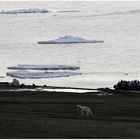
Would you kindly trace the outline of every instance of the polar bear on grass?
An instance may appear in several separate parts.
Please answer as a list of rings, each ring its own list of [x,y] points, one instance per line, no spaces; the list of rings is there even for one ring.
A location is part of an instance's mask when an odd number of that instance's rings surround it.
[[[86,106],[77,105],[77,109],[78,113],[82,114],[80,115],[93,116],[93,114],[91,108],[90,108]]]

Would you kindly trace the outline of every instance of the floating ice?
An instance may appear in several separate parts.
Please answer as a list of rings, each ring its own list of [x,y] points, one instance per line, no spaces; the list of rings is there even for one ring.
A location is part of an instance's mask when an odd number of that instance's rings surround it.
[[[3,11],[5,10],[0,11],[0,14],[21,14],[34,13],[46,13],[50,12],[46,9],[41,9],[33,8],[31,9],[22,9],[7,11]]]
[[[59,37],[58,39],[47,41],[39,41],[38,44],[56,44],[71,43],[102,43],[105,41],[99,40],[88,40],[80,37],[72,36],[66,36],[62,37]]]
[[[51,12],[56,12],[65,13],[69,12],[67,13],[71,13],[80,12],[76,10],[51,10]]]
[[[61,65],[16,65],[18,66],[8,67],[8,69],[18,69],[27,70],[25,69],[32,70],[74,70],[79,69],[81,68],[77,66],[73,66]]]
[[[70,12],[78,12],[80,11],[70,10],[59,10],[61,11],[57,10],[54,10],[50,11],[46,9],[45,9],[31,8],[29,9],[21,9],[6,11],[4,10],[0,11],[0,14],[24,14],[37,13],[42,13],[55,12],[59,12],[63,13]]]
[[[24,70],[18,70],[20,71],[7,72],[6,74],[9,76],[20,78],[27,78],[32,79],[47,78],[52,78],[63,77],[67,77],[72,76],[79,75],[82,73],[76,72],[50,72],[44,73],[46,72],[42,73],[41,72],[39,73],[34,73]]]

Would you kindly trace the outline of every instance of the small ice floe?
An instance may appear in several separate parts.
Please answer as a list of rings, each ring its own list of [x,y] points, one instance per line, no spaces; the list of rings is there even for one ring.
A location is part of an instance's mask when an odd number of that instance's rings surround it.
[[[82,73],[76,72],[50,72],[44,73],[46,72],[42,73],[44,72],[41,73],[41,72],[36,73],[38,72],[35,73],[24,70],[18,70],[20,71],[7,72],[6,74],[9,76],[20,78],[27,78],[32,79],[47,78],[55,78],[59,77],[57,78],[62,77],[67,77],[72,76],[79,75]]]
[[[33,8],[31,9],[22,9],[14,10],[6,11],[4,10],[0,11],[0,14],[23,14],[36,13],[46,13],[50,12],[46,9],[43,9]]]
[[[51,12],[64,13],[72,13],[79,12],[81,11],[73,10],[51,10]]]
[[[77,66],[60,65],[18,65],[16,66],[8,67],[8,69],[13,69],[28,70],[76,70],[81,68]]]
[[[67,36],[56,38],[58,39],[47,41],[39,41],[38,44],[58,44],[73,43],[102,43],[105,41],[99,40],[88,40],[80,37],[72,36],[68,36],[67,34]]]

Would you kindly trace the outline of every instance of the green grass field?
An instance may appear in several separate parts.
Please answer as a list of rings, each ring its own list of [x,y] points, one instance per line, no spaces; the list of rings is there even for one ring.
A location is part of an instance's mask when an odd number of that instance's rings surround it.
[[[40,92],[23,91],[25,92],[0,92],[0,138],[140,138],[140,96],[123,96],[119,95],[111,96],[99,96],[92,94],[56,93]],[[94,114],[93,118],[82,116],[77,113],[76,106],[77,104],[89,106],[93,110]]]

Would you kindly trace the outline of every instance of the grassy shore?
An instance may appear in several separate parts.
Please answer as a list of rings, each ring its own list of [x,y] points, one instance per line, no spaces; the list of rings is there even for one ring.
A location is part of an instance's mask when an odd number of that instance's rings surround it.
[[[102,96],[98,96],[94,93],[79,94],[73,93],[60,93],[40,91],[22,91],[18,92],[14,91],[0,91],[0,138],[140,138],[140,96],[128,96],[116,95],[108,96],[110,95]],[[94,112],[94,117],[90,118],[82,116],[77,113],[76,106],[77,104],[89,106]]]

